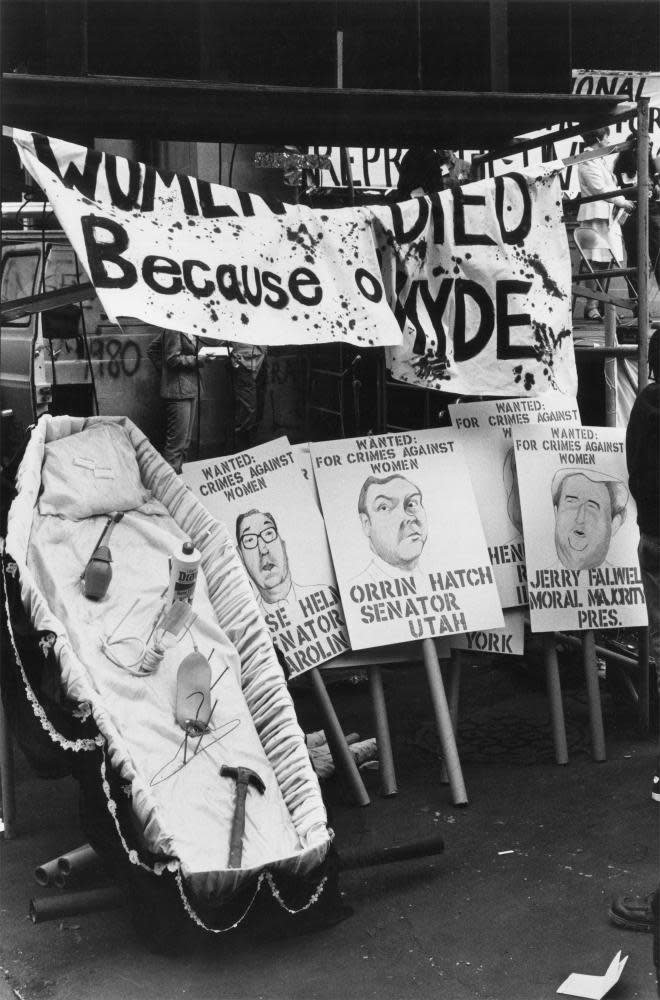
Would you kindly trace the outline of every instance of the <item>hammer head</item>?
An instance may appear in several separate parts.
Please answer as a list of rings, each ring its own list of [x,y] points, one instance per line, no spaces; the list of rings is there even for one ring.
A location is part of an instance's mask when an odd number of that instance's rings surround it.
[[[255,788],[260,794],[264,794],[265,790],[265,785],[262,779],[257,773],[246,767],[234,767],[222,765],[220,771],[221,776],[228,777],[234,779],[237,785],[241,784]]]

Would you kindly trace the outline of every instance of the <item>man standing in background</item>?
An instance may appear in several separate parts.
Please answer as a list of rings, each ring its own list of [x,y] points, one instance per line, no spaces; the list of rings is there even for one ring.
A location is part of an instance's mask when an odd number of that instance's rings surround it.
[[[162,344],[160,394],[165,406],[166,436],[163,457],[179,475],[191,444],[198,406],[199,382],[199,370],[204,363],[203,358],[199,356],[193,339],[185,333],[163,329],[161,336]]]
[[[263,381],[264,373],[262,369],[267,350],[265,347],[237,342],[229,345],[234,396],[234,451],[242,451],[255,445],[254,433],[263,409]]]

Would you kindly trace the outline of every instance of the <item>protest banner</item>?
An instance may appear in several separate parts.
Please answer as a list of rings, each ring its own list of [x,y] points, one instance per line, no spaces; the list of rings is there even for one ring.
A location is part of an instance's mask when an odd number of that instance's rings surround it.
[[[19,129],[12,131],[22,163],[44,191],[112,322],[127,316],[206,339],[277,345],[346,341],[362,347],[403,345],[389,359],[395,379],[466,394],[537,396],[551,389],[574,394],[576,379],[570,320],[570,255],[561,213],[561,189],[556,172],[515,173],[395,204],[319,210],[274,201]]]
[[[373,206],[372,214],[382,224],[379,239],[385,288],[395,290],[391,303],[403,330],[403,344],[388,351],[388,367],[393,379],[458,394],[501,396],[538,396],[553,390],[575,396],[577,381],[572,335],[570,254],[562,212],[561,188],[556,165],[545,173],[540,166],[535,173],[513,173],[389,206]]]
[[[399,343],[402,337],[383,290],[369,213],[351,208],[319,212],[301,205],[286,205],[201,180],[18,129],[12,133],[23,165],[43,189],[112,322],[125,315],[199,337],[270,345],[311,344],[340,339],[364,347]]]
[[[527,604],[525,556],[512,434],[512,427],[536,424],[581,423],[576,399],[555,393],[534,399],[506,399],[494,401],[449,404],[448,410],[463,445],[500,598],[503,609]]]
[[[503,610],[504,626],[501,628],[475,631],[450,637],[449,641],[451,648],[464,650],[472,652],[484,652],[522,656],[524,651],[524,627],[525,613],[522,609],[514,608]]]
[[[624,429],[562,425],[513,427],[513,431],[527,565],[530,616],[532,631],[589,630],[647,625],[646,605],[637,556],[638,535],[635,504],[627,485]]]
[[[410,433],[390,434],[309,444],[352,647],[358,649],[502,626],[503,618],[465,459],[456,433],[450,429],[436,429]]]
[[[214,517],[225,522],[236,539],[236,547],[246,569],[258,604],[275,643],[283,654],[293,676],[320,665],[350,648],[323,521],[312,487],[298,467],[287,438],[279,439],[235,455],[183,464],[183,480]]]
[[[580,95],[600,95],[613,96],[636,104],[641,98],[649,98],[649,131],[651,135],[660,125],[660,73],[653,72],[607,69],[591,69],[577,68],[572,71],[573,82],[572,93]],[[616,126],[616,131],[637,129],[636,119],[634,118]]]

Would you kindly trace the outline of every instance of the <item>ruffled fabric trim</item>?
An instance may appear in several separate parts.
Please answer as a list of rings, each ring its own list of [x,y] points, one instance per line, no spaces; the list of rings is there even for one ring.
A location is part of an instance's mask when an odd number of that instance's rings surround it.
[[[15,658],[17,663],[28,699],[35,715],[42,727],[54,742],[67,750],[78,751],[89,751],[105,745],[105,739],[100,733],[93,739],[85,738],[73,741],[61,734],[52,724],[46,714],[27,677],[16,643],[12,627],[8,603],[5,569],[3,564],[2,570],[3,576],[4,599],[7,628]]]
[[[266,870],[259,874],[254,892],[241,916],[233,923],[223,928],[211,927],[202,920],[191,902],[185,888],[179,860],[171,860],[167,862],[157,862],[152,866],[145,864],[140,858],[136,850],[130,848],[123,834],[117,815],[117,803],[113,798],[108,779],[105,760],[103,756],[100,767],[102,787],[105,795],[108,810],[113,820],[118,836],[130,862],[146,871],[159,876],[166,870],[174,873],[179,893],[183,907],[188,916],[197,926],[210,933],[226,933],[237,928],[247,916],[255,902],[263,883],[267,884],[273,897],[282,908],[291,915],[302,913],[318,902],[327,884],[327,876],[323,876],[306,903],[297,909],[289,907],[284,900],[270,871]]]

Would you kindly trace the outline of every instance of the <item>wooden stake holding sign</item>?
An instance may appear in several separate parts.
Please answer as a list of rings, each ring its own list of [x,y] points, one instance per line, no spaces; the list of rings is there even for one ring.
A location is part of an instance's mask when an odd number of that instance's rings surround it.
[[[503,626],[502,613],[462,447],[454,430],[441,429],[310,444],[313,467],[338,581],[347,626],[353,650],[382,648],[381,664],[388,662],[388,646],[404,642],[419,642],[430,691],[431,702],[447,769],[453,800],[457,805],[467,802],[453,728],[434,640],[458,633]],[[440,497],[440,504],[426,499]]]

